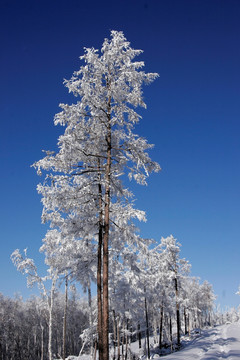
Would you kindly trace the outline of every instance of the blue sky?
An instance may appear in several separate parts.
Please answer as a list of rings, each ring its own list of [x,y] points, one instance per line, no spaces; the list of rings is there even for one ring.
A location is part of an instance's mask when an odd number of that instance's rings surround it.
[[[240,127],[239,119],[240,111],[240,46],[240,3],[236,0],[200,0],[150,0],[82,1],[78,0],[26,1],[2,0],[0,6],[0,35],[1,43],[0,66],[0,101],[1,131],[0,135],[1,187],[1,210],[0,292],[11,297],[17,292],[27,296],[31,293],[26,287],[26,281],[16,270],[10,260],[10,253],[17,248],[28,248],[29,255],[41,266],[44,258],[37,253],[47,228],[40,223],[41,209],[40,198],[35,189],[40,180],[30,165],[42,157],[42,149],[54,149],[62,128],[53,126],[53,117],[60,102],[70,103],[74,101],[62,84],[64,78],[69,78],[80,65],[79,57],[83,52],[83,47],[100,48],[105,37],[109,37],[110,30],[122,30],[134,48],[144,49],[141,59],[146,62],[146,71],[157,72],[161,75],[151,86],[143,88],[148,109],[142,112],[143,118],[135,131],[156,145],[150,155],[161,164],[162,172],[151,176],[147,188],[128,183],[137,198],[136,207],[147,211],[148,223],[140,225],[142,236],[156,239],[173,234],[182,245],[182,256],[187,258],[192,265],[192,274],[212,283],[220,305],[238,306],[240,298],[235,293],[240,283],[239,261],[240,249],[239,232],[240,218],[240,143],[239,139]]]

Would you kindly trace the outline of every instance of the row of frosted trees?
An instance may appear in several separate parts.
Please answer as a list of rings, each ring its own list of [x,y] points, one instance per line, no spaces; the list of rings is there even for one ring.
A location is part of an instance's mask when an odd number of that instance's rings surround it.
[[[198,279],[190,276],[190,266],[188,262],[180,257],[180,245],[173,236],[169,236],[153,246],[149,247],[145,244],[134,253],[127,250],[122,258],[110,256],[109,291],[110,302],[109,309],[110,357],[117,359],[125,359],[145,353],[150,357],[150,350],[149,337],[154,336],[155,352],[161,353],[163,348],[168,347],[172,351],[180,347],[180,336],[189,335],[192,329],[215,324],[216,320],[213,309],[215,299],[211,285],[206,281],[201,284]],[[19,341],[19,351],[24,353],[19,358],[53,359],[61,356],[64,360],[69,354],[76,355],[86,352],[95,360],[99,348],[97,330],[98,319],[97,312],[97,298],[91,294],[94,286],[82,286],[88,296],[86,301],[81,303],[76,300],[77,295],[69,296],[68,283],[75,281],[78,277],[77,267],[64,272],[57,272],[52,262],[48,269],[48,275],[44,277],[38,276],[37,270],[32,259],[28,258],[26,252],[22,256],[17,249],[12,255],[12,259],[19,270],[27,275],[29,285],[38,284],[42,294],[41,301],[32,300],[26,303],[25,308],[35,307],[34,315],[38,319],[32,319],[28,311],[24,314],[24,318],[30,317],[23,326],[34,326],[35,332],[23,331],[25,338],[30,334],[31,338],[24,341]],[[133,341],[138,341],[138,352],[133,354],[130,347]],[[65,283],[65,294],[59,294],[58,284]],[[78,258],[80,254],[68,252],[68,256]],[[53,248],[54,254],[54,262],[58,258],[57,249]],[[35,344],[34,357],[31,357],[33,349],[31,345],[35,338]],[[25,344],[28,344],[28,357],[23,351],[27,352]],[[59,245],[58,251],[65,252]],[[41,250],[45,249],[47,238]],[[46,261],[49,265],[49,252]],[[93,272],[96,265],[92,262]],[[46,284],[50,280],[50,287]],[[14,338],[18,339],[17,332]],[[3,359],[11,358],[2,356]],[[81,272],[84,271],[81,265]]]
[[[132,49],[122,32],[112,31],[110,39],[105,39],[100,52],[88,47],[80,58],[84,64],[75,72],[70,80],[65,80],[66,87],[78,100],[72,105],[60,104],[61,112],[55,115],[54,123],[65,127],[65,132],[58,138],[58,148],[55,152],[47,150],[45,157],[33,165],[39,174],[44,176],[44,181],[38,185],[38,191],[42,196],[43,209],[42,222],[50,224],[50,229],[45,236],[41,250],[45,255],[46,263],[49,268],[46,278],[40,277],[33,261],[17,251],[13,254],[12,258],[19,270],[27,274],[29,285],[38,284],[48,302],[49,322],[48,354],[50,360],[53,358],[52,345],[53,338],[52,317],[56,284],[59,277],[66,278],[66,302],[64,320],[67,314],[67,281],[77,281],[88,294],[89,318],[89,327],[83,335],[85,343],[90,339],[92,351],[97,350],[99,360],[108,360],[110,349],[118,350],[116,356],[120,356],[120,343],[125,342],[125,353],[127,351],[130,328],[137,327],[139,335],[144,329],[148,339],[153,313],[156,324],[154,330],[159,327],[159,341],[161,346],[166,320],[169,324],[170,339],[173,335],[175,317],[177,326],[177,345],[180,346],[180,333],[183,310],[187,329],[191,321],[199,322],[199,311],[209,316],[210,305],[206,300],[206,310],[202,311],[196,291],[195,300],[184,298],[183,289],[198,287],[195,279],[190,286],[186,278],[189,268],[187,262],[179,259],[179,247],[174,238],[170,236],[152,249],[151,241],[140,237],[136,227],[136,220],[145,221],[145,212],[134,208],[134,196],[129,189],[125,187],[122,180],[135,180],[138,184],[145,185],[149,174],[160,170],[159,165],[150,158],[148,152],[152,147],[145,139],[134,133],[134,128],[141,118],[135,109],[140,106],[146,108],[142,92],[142,85],[151,83],[158,75],[154,73],[145,73],[142,69],[145,63],[134,60],[143,51]],[[97,309],[95,318],[92,308],[91,283],[96,283],[97,293]],[[114,336],[113,348],[109,343],[109,334],[112,330]],[[51,291],[45,287],[46,279],[52,282]],[[65,356],[65,349],[63,345],[63,359]],[[144,312],[145,320],[140,319]],[[121,340],[123,331],[125,340]]]
[[[23,359],[48,359],[49,311],[46,297],[34,297],[24,302],[20,297],[12,299],[0,295],[0,306],[1,310],[0,321],[0,360]],[[144,297],[129,301],[129,296],[123,295],[125,308],[119,304],[117,311],[111,306],[110,328],[112,343],[112,352],[117,359],[119,352],[122,359],[126,357],[126,351],[130,356],[130,342],[138,341],[139,354],[146,351],[146,313]],[[95,297],[92,302],[92,306],[94,329],[90,329],[88,301],[79,299],[79,295],[72,286],[69,292],[69,297],[67,307],[65,347],[66,356],[70,354],[78,355],[83,347],[83,352],[91,353],[91,333],[96,332],[97,310]],[[195,299],[198,298],[198,308],[194,304],[196,300],[188,299],[189,305],[192,300],[192,307],[182,307],[185,303],[182,299],[180,309],[182,325],[182,333],[190,329],[185,327],[184,313],[188,314],[188,325],[191,329],[200,324],[204,325],[208,324],[210,313],[212,323],[218,322],[235,321],[239,319],[239,312],[231,310],[224,314],[220,312],[212,315],[210,301],[208,305],[210,310],[207,310],[207,295],[213,296],[208,283],[200,285],[197,279],[190,279],[195,285]],[[174,328],[176,329],[176,315],[174,299],[167,298],[168,307],[159,308],[149,293],[147,298],[148,312],[148,325],[150,336],[154,335],[155,347],[174,346],[171,342],[170,319]],[[65,303],[65,294],[60,293],[56,287],[54,294],[54,302],[52,318],[52,352],[55,359],[63,354],[63,323]],[[136,306],[129,307],[134,302]],[[91,354],[94,356],[94,347]],[[173,335],[175,337],[175,329]]]
[[[33,297],[25,302],[19,296],[14,299],[8,298],[0,294],[0,360],[38,360],[48,359],[48,343],[49,321],[49,313],[47,304],[45,299],[41,297]],[[88,314],[85,309],[85,302],[79,300],[75,291],[72,291],[68,303],[68,308],[66,346],[67,354],[74,354],[79,352],[82,342],[79,336],[89,325],[88,320]],[[55,292],[54,299],[54,304],[52,325],[53,335],[52,348],[54,354],[62,354],[63,349],[62,346],[63,312],[64,306],[64,298],[62,294]]]

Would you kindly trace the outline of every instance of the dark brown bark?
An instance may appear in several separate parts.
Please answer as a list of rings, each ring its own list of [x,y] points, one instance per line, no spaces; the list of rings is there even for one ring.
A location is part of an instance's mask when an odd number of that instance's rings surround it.
[[[98,342],[99,360],[103,360],[103,344],[102,323],[102,239],[103,235],[102,216],[102,191],[101,182],[101,178],[100,176],[98,188],[99,202],[99,223],[98,244],[98,255],[97,276],[97,292],[98,314]],[[99,167],[100,169],[100,163],[99,165],[98,163]]]

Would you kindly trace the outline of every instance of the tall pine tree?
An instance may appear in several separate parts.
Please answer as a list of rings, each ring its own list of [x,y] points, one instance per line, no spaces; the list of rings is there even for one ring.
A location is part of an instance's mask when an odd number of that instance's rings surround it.
[[[62,111],[55,116],[55,124],[66,126],[65,131],[58,141],[59,151],[55,154],[48,152],[46,157],[33,165],[38,168],[39,174],[43,169],[53,173],[47,176],[54,184],[56,176],[59,181],[59,174],[63,174],[62,181],[66,181],[74,187],[78,177],[79,195],[75,200],[80,201],[78,205],[84,220],[89,216],[90,221],[84,221],[85,227],[85,233],[94,226],[98,226],[99,241],[98,254],[98,281],[98,296],[99,324],[98,328],[99,346],[99,359],[108,360],[109,356],[109,298],[108,294],[109,260],[109,245],[111,228],[116,226],[111,212],[114,204],[119,200],[124,207],[129,201],[130,192],[123,187],[119,178],[126,170],[130,179],[134,178],[138,184],[146,184],[146,179],[151,171],[156,171],[160,169],[159,165],[151,160],[147,152],[151,147],[144,138],[140,137],[133,132],[134,126],[139,120],[140,116],[134,109],[139,106],[146,107],[142,94],[142,85],[151,83],[158,75],[154,73],[146,73],[141,69],[145,64],[141,61],[132,61],[143,51],[132,49],[122,32],[111,31],[111,39],[105,39],[100,53],[93,48],[87,48],[84,55],[80,57],[84,64],[75,72],[70,80],[65,80],[65,85],[78,99],[77,103],[70,105],[60,104]],[[129,210],[133,217],[143,218],[141,212],[135,212],[130,205]],[[80,215],[77,221],[81,221]]]

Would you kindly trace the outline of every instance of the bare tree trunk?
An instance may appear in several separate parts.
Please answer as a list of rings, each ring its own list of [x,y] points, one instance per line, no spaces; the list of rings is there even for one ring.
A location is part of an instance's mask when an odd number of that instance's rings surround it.
[[[116,342],[117,334],[116,325],[115,310],[112,311],[113,331],[113,343],[114,349],[113,360],[115,360],[116,356]]]
[[[163,323],[163,304],[161,307],[160,320],[159,335],[159,349],[162,349],[162,339]]]
[[[145,296],[145,309],[146,323],[146,327],[147,343],[147,354],[149,360],[150,358],[150,351],[149,336],[149,326],[148,315],[147,304],[147,300]]]
[[[66,331],[67,317],[67,313],[68,295],[68,277],[66,274],[65,283],[65,302],[64,311],[63,328],[63,356],[62,354],[63,360],[65,360],[66,354]]]
[[[98,342],[99,360],[103,360],[103,350],[102,329],[102,241],[103,231],[102,220],[103,222],[102,215],[102,188],[101,184],[100,165],[100,161],[98,162],[99,174],[99,183],[98,187],[99,203],[99,223],[98,244],[98,254],[97,275],[97,292],[98,314]]]
[[[157,344],[158,342],[158,320],[156,316],[157,315],[154,315],[153,322],[153,334],[154,344]]]
[[[133,331],[132,318],[130,321],[130,345],[133,341]]]
[[[194,326],[195,330],[197,326],[196,314],[195,310],[194,312]]]
[[[97,344],[97,341],[95,341],[94,351],[93,360],[96,360]]]
[[[118,360],[120,360],[120,327],[119,320],[119,316],[118,314],[117,323],[117,336],[118,350]]]
[[[122,357],[124,360],[124,350],[125,336],[125,319],[123,319],[122,332],[123,330],[122,339]]]
[[[88,281],[88,299],[89,315],[89,322],[91,330],[90,341],[91,352],[91,356],[93,356],[93,350],[94,352],[93,343],[93,336],[92,331],[93,323],[92,306],[92,302],[91,287],[90,278]]]
[[[176,311],[177,327],[177,345],[180,349],[180,333],[181,329],[180,318],[180,309],[178,299],[178,285],[177,278],[175,278],[175,286],[176,302]]]
[[[140,323],[138,323],[138,336],[139,350],[142,346],[141,341],[141,330]]]
[[[42,324],[40,324],[41,328],[41,360],[43,360],[44,356],[44,328]]]
[[[106,137],[107,145],[107,159],[105,175],[105,197],[104,220],[104,225],[103,248],[103,299],[102,297],[103,303],[103,312],[102,310],[103,316],[102,318],[103,322],[102,326],[103,334],[103,360],[109,360],[109,337],[108,339],[109,331],[109,297],[108,292],[109,260],[109,253],[108,249],[109,237],[110,203],[110,183],[111,161],[111,110],[110,106],[111,98],[109,98],[108,103],[108,108],[107,139]]]
[[[170,337],[171,349],[171,353],[173,349],[172,348],[172,343],[173,345],[172,338],[172,324],[171,315],[170,318],[169,327]]]
[[[187,321],[186,308],[184,308],[184,319],[185,331],[185,335],[187,335]]]
[[[128,346],[128,334],[126,331],[125,338],[125,360],[127,360]],[[128,324],[128,319],[126,319],[126,329],[128,332],[128,328],[129,322]]]
[[[50,299],[48,299],[49,311],[49,333],[48,344],[48,348],[49,360],[52,360],[52,324],[53,306],[54,297],[55,283],[55,279],[53,279],[52,282],[51,292]]]

